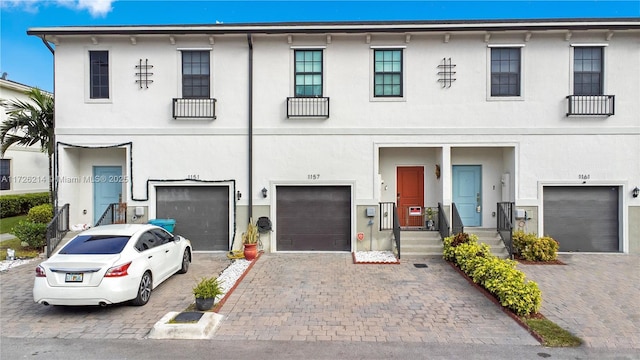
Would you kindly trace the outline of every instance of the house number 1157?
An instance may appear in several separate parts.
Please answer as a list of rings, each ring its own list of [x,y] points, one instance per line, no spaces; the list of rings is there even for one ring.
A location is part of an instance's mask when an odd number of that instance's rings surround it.
[[[320,179],[320,174],[308,174],[308,180],[316,180]]]

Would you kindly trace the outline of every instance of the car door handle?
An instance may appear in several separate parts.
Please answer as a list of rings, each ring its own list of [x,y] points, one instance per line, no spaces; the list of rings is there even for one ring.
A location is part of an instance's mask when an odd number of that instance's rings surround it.
[[[149,258],[147,259],[150,259],[154,256],[151,255],[147,257]]]
[[[165,253],[167,253],[171,250],[165,250]]]

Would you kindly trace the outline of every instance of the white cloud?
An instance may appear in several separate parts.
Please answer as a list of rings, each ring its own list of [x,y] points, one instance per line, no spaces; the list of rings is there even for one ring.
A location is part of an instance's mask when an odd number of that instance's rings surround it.
[[[85,10],[89,12],[92,17],[99,17],[106,16],[112,9],[112,3],[117,0],[55,0],[56,5],[78,10]],[[17,8],[24,11],[33,13],[38,12],[40,6],[50,5],[52,2],[45,0],[0,0],[0,6],[7,8]]]
[[[111,4],[116,0],[77,0],[77,7],[80,9],[87,9],[93,17],[97,17],[104,16],[112,10]]]

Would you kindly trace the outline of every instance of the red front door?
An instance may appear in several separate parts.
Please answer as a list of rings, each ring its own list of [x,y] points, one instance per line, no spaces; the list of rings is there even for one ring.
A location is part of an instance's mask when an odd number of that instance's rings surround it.
[[[397,167],[397,202],[400,224],[400,226],[424,226],[423,217],[419,215],[411,215],[416,213],[416,208],[422,209],[424,205],[424,166]]]

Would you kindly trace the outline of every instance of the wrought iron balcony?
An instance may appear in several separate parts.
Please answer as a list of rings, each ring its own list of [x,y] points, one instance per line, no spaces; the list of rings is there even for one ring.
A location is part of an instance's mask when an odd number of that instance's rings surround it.
[[[567,116],[575,115],[584,116],[596,115],[597,116],[609,116],[614,115],[615,103],[615,95],[570,95],[566,97],[568,101],[568,107]]]
[[[174,119],[182,118],[201,119],[216,119],[215,107],[216,103],[216,99],[212,98],[173,98],[173,113],[172,115]]]
[[[296,117],[306,117],[329,118],[329,97],[287,97],[287,118]]]

